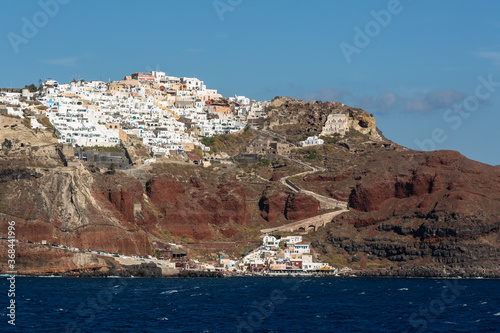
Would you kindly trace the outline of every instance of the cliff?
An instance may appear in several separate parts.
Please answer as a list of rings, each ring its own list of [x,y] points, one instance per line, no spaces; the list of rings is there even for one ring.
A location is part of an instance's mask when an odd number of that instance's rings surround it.
[[[272,224],[279,220],[285,220],[296,221],[318,215],[319,207],[319,201],[312,197],[301,193],[292,193],[289,191],[277,186],[268,186],[264,191],[259,202],[259,207],[263,218]]]
[[[372,155],[369,159],[352,156],[349,162],[358,164],[356,168],[343,168],[336,174],[309,176],[303,182],[315,188],[322,187],[331,197],[348,197],[351,212],[338,217],[322,231],[312,237],[314,244],[325,257],[338,264],[349,264],[358,269],[404,268],[385,275],[401,275],[410,274],[409,267],[426,267],[437,275],[445,268],[458,271],[464,276],[490,270],[500,258],[499,239],[500,215],[500,173],[498,168],[470,160],[455,151],[422,152],[412,151],[383,151],[376,155]],[[497,269],[490,276],[500,273]]]
[[[52,276],[50,275],[65,276],[96,277],[116,276],[127,277],[158,277],[162,276],[162,270],[153,263],[120,264],[115,258],[81,251],[75,252],[64,249],[55,248],[48,245],[39,245],[23,243],[16,243],[16,270],[20,275],[41,276]],[[5,272],[10,270],[6,264],[8,251],[7,253],[8,246],[7,241],[0,241],[0,269]]]
[[[349,203],[351,211],[337,217],[323,228],[306,236],[321,259],[339,267],[346,266],[362,271],[358,274],[397,276],[440,274],[444,271],[460,274],[498,276],[500,208],[500,169],[470,160],[454,151],[425,152],[413,151],[385,139],[376,128],[374,118],[364,111],[337,103],[307,102],[278,97],[269,104],[268,128],[292,140],[319,133],[329,113],[345,113],[349,115],[350,132],[340,140],[333,140],[322,146],[292,150],[292,159],[218,166],[204,168],[180,162],[142,166],[129,172],[103,173],[83,163],[65,167],[46,133],[40,139],[43,145],[37,145],[18,136],[23,131],[10,127],[0,131],[17,146],[0,150],[0,227],[0,235],[6,235],[7,221],[16,220],[16,238],[37,242],[41,241],[108,252],[145,255],[152,253],[152,241],[183,243],[197,250],[209,243],[207,257],[223,247],[217,242],[224,242],[224,251],[241,253],[246,249],[238,248],[238,242],[258,241],[259,230],[314,216],[319,213],[319,201],[302,193],[292,193],[276,181],[282,177],[300,174],[292,179],[299,187]],[[48,263],[55,267],[73,269],[66,253],[47,253],[27,247],[21,252],[27,266],[43,270]],[[226,136],[224,140],[236,153],[254,137],[248,134],[240,141],[237,137]],[[307,174],[302,172],[312,169],[297,162],[298,158],[317,166],[319,171]],[[35,140],[40,133],[28,132]],[[97,261],[96,265],[110,265]],[[0,264],[7,259],[0,257]]]
[[[101,187],[95,180],[94,175],[83,167],[71,167],[40,168],[28,166],[14,170],[7,168],[8,162],[0,165],[3,167],[0,194],[1,198],[0,215],[0,224],[5,225],[8,220],[16,220],[16,238],[38,242],[42,241],[76,247],[115,252],[142,254],[150,253],[151,249],[146,232],[136,227],[131,209],[133,203],[134,183],[132,179],[122,179],[124,185]],[[13,178],[17,181],[7,181]]]
[[[382,141],[383,139],[378,130],[375,123],[375,119],[372,115],[361,109],[352,107],[336,102],[306,101],[299,100],[288,97],[277,97],[270,102],[267,108],[268,113],[266,118],[265,127],[272,131],[281,135],[292,141],[298,141],[306,139],[309,136],[319,135],[320,134],[329,114],[346,114],[348,118],[348,125],[350,130],[354,130],[369,137],[371,140]]]
[[[167,230],[175,236],[192,238],[196,240],[210,239],[218,232],[227,238],[236,234],[236,225],[244,226],[248,223],[249,217],[246,205],[246,196],[244,188],[236,182],[236,178],[229,174],[223,174],[209,186],[200,178],[191,178],[186,185],[165,174],[152,177],[146,184],[146,193],[151,204],[158,213],[158,227],[163,230]]]

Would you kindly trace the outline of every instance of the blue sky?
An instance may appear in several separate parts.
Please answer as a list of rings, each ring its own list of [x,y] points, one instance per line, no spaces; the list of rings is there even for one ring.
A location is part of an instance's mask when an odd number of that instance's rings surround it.
[[[319,0],[307,1],[286,0],[112,1],[43,0],[39,1],[12,1],[4,3],[0,15],[0,87],[20,87],[50,77],[62,82],[80,79],[121,80],[125,75],[138,71],[161,70],[176,76],[195,76],[205,81],[208,87],[218,89],[224,96],[243,95],[258,100],[267,100],[277,96],[340,101],[355,107],[360,107],[375,115],[378,126],[389,139],[413,149],[454,149],[475,160],[495,165],[500,164],[499,148],[500,98],[500,2],[490,1],[348,1]]]

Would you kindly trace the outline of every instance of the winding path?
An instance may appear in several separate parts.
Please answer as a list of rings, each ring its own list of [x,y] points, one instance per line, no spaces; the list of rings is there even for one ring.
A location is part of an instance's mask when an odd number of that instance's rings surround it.
[[[306,190],[300,188],[288,178],[302,176],[319,171],[325,171],[326,169],[312,165],[302,161],[287,156],[287,159],[304,166],[311,168],[311,170],[290,176],[284,177],[279,180],[282,184],[286,186],[294,192],[307,194],[313,197],[319,201],[321,209],[340,209],[333,212],[323,214],[313,217],[290,223],[286,225],[278,227],[265,229],[260,230],[263,233],[268,233],[278,231],[288,231],[286,232],[301,231],[306,232],[311,230],[316,231],[319,227],[323,227],[328,223],[336,216],[348,211],[348,203],[346,202],[340,201]]]

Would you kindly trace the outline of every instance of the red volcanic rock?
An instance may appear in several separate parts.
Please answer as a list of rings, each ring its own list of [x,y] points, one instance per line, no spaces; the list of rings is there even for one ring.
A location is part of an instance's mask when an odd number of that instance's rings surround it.
[[[38,179],[16,181],[9,184],[10,189],[3,198],[2,203],[5,215],[2,222],[10,219],[15,221],[18,228],[16,233],[17,237],[35,242],[45,241],[85,249],[91,249],[132,254],[150,254],[151,250],[147,234],[135,225],[134,204],[142,204],[142,187],[139,182],[124,175],[107,176],[87,173],[81,169],[74,169],[45,169]]]
[[[276,171],[277,172],[273,172],[271,179],[271,181],[276,182],[280,180],[284,175],[284,172]]]
[[[365,178],[364,181],[356,185],[349,198],[349,204],[351,208],[367,212],[380,209],[382,203],[391,198],[397,198],[401,199],[416,196],[424,196],[441,190],[443,185],[438,175],[434,172],[422,171],[414,171],[413,173],[405,175],[399,175],[393,178],[387,178],[371,183],[369,178]]]
[[[352,188],[349,200],[351,211],[337,217],[327,226],[318,244],[326,254],[330,245],[335,251],[345,251],[344,255],[357,256],[361,253],[381,261],[388,260],[402,267],[434,267],[438,273],[450,267],[459,268],[479,277],[493,267],[498,272],[499,248],[497,239],[500,228],[500,168],[469,160],[457,152],[447,151],[425,152],[403,150],[398,151],[376,152],[367,159],[363,156],[354,156],[348,163],[357,165],[355,172],[344,184],[334,183],[339,192],[348,187]]]
[[[428,153],[423,163],[415,165],[413,169],[397,175],[380,179],[376,174],[366,177],[352,190],[349,200],[350,207],[365,212],[379,210],[384,203],[388,204],[393,199],[401,199],[410,202],[416,207],[446,206],[450,208],[451,202],[462,201],[466,198],[481,197],[492,200],[500,195],[498,191],[500,187],[498,168],[469,160],[457,152],[445,151]],[[456,208],[469,210],[470,206],[475,205],[477,199],[462,203]]]
[[[348,202],[350,193],[348,192],[336,192],[335,189],[336,191],[335,185],[331,185],[325,189],[327,194],[332,198],[339,201]]]
[[[135,219],[134,212],[134,204],[142,202],[143,189],[141,183],[135,179],[119,180],[109,176],[99,188],[99,192],[120,212],[125,220],[133,223]]]
[[[259,207],[261,211],[261,215],[267,222],[273,223],[277,221],[281,215],[284,217],[288,195],[289,194],[283,191],[278,188],[269,187],[265,189],[259,202]]]
[[[426,158],[425,166],[433,168],[443,168],[448,169],[449,167],[456,168],[460,162],[471,161],[467,159],[457,151],[443,150],[441,151],[435,151],[430,153]]]
[[[216,185],[208,187],[200,178],[192,178],[188,183],[183,184],[167,175],[155,176],[146,183],[146,192],[155,209],[160,213],[158,224],[161,229],[170,231],[174,236],[183,236],[197,240],[209,239],[216,234],[212,225],[218,226],[224,236],[231,236],[235,234],[234,228],[230,227],[231,224],[246,225],[249,218],[246,205],[246,197],[244,188],[236,182],[236,177],[225,174],[221,177]]]
[[[300,220],[318,215],[319,203],[316,199],[307,195],[300,193],[295,194],[286,192],[277,187],[268,187],[263,193],[259,204],[261,211],[261,216],[269,222],[272,223],[276,222],[281,216],[289,220]]]
[[[449,230],[472,230],[470,224],[477,225],[483,225],[482,229],[497,228],[500,215],[500,170],[495,167],[470,160],[456,152],[446,151],[426,152],[415,152],[412,158],[416,161],[411,168],[404,172],[399,171],[397,175],[380,177],[375,173],[364,177],[353,189],[349,198],[350,208],[370,214],[361,214],[357,216],[356,225],[376,224],[380,221],[397,220],[403,218],[405,223],[411,223],[415,226],[432,226],[432,230],[442,228]],[[459,234],[463,231],[453,231]]]
[[[335,182],[344,180],[348,178],[353,174],[353,170],[349,168],[349,170],[339,175],[315,175],[309,176],[304,179],[307,182]]]
[[[357,184],[356,188],[352,190],[349,200],[349,207],[355,209],[367,212],[379,209],[381,204],[390,198],[395,196],[395,187],[393,183],[389,181],[373,183],[370,187],[366,184]]]
[[[312,197],[301,193],[294,194],[290,194],[286,202],[285,215],[288,220],[293,220],[297,221],[318,215],[319,207],[319,201]]]
[[[165,175],[155,177],[146,183],[146,192],[151,201],[160,203],[165,201],[172,204],[175,204],[178,197],[183,196],[186,191],[184,187],[181,183],[176,181],[172,177]]]

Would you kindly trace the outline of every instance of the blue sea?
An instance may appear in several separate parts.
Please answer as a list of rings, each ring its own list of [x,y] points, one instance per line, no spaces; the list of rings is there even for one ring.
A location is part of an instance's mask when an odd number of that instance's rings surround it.
[[[172,278],[39,278],[17,277],[15,287],[15,327],[8,324],[7,308],[10,300],[7,294],[9,287],[7,279],[1,277],[0,288],[2,295],[1,332],[270,332],[496,332],[500,332],[500,280],[442,279],[314,278],[266,278],[250,277],[178,279]]]

